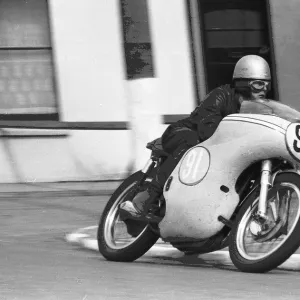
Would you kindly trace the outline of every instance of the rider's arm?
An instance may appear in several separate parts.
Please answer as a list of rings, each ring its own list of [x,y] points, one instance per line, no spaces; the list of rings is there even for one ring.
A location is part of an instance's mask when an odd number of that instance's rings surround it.
[[[197,124],[197,129],[200,140],[204,141],[205,140],[211,137],[217,128],[222,119],[226,116],[224,114],[225,108],[224,108],[226,101],[226,93],[219,88],[217,88],[207,95],[207,96],[202,102],[195,113],[194,118]]]

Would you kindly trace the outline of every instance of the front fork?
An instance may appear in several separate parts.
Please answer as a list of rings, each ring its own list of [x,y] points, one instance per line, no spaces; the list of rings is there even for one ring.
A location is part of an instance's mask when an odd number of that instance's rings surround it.
[[[147,162],[146,164],[141,171],[143,172],[141,173],[148,174],[152,171],[156,164],[156,163],[151,157]]]
[[[271,183],[272,169],[272,161],[270,160],[264,160],[262,163],[261,171],[260,192],[257,216],[262,219],[267,220],[267,198],[269,187],[273,184]]]

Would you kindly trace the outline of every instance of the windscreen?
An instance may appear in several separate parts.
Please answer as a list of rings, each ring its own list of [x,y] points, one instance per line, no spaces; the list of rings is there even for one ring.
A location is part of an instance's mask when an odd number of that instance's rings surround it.
[[[275,115],[280,117],[291,122],[300,122],[300,112],[293,108],[287,105],[277,101],[268,99],[262,99],[258,100],[248,101],[243,101],[241,105],[240,113],[247,114],[262,114]]]

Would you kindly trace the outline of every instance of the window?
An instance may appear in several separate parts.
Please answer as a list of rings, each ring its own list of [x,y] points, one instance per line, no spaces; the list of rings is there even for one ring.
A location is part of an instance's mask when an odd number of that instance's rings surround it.
[[[148,13],[147,0],[121,0],[121,6],[123,30],[124,42],[124,47],[127,71],[127,78],[132,79],[146,77],[153,77],[154,75],[151,42],[149,23]]]
[[[266,58],[272,70],[272,53],[269,38],[268,18],[266,1],[262,0],[198,0],[198,5],[202,22],[203,33],[204,51],[208,90],[211,90],[220,85],[231,82],[234,67],[236,63],[242,56],[250,54],[256,54]]]
[[[52,58],[52,53],[48,15],[47,0],[0,0],[0,119],[27,120],[34,120],[57,119],[57,107],[54,90],[54,84]]]

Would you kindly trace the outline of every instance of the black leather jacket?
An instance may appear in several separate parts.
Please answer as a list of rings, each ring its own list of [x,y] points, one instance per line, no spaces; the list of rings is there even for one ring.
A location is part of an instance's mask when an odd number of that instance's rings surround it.
[[[240,103],[237,98],[236,100],[234,88],[227,84],[214,89],[210,92],[195,110],[191,113],[189,117],[178,121],[171,125],[170,126],[169,130],[181,128],[186,127],[193,130],[197,131],[200,141],[203,141],[211,137],[217,128],[222,119],[229,114],[238,113],[241,107]]]

